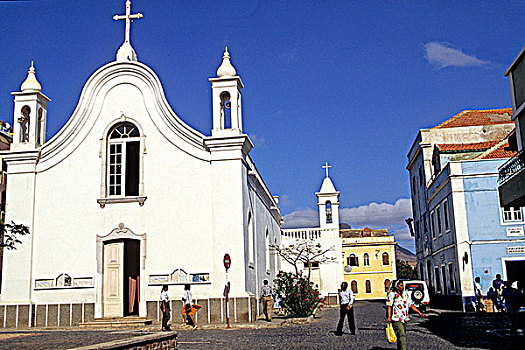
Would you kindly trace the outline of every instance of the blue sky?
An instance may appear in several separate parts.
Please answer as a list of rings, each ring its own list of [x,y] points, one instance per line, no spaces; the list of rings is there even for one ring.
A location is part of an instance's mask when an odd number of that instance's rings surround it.
[[[315,193],[320,187],[324,174],[322,166],[326,160],[332,165],[330,175],[341,194],[341,221],[350,223],[354,227],[388,228],[402,245],[413,250],[413,241],[408,235],[404,219],[410,216],[410,196],[406,155],[419,129],[433,126],[464,109],[510,107],[508,83],[503,73],[524,44],[523,17],[519,2],[415,1],[224,1],[132,0],[132,12],[142,12],[144,18],[133,23],[131,41],[140,61],[151,67],[161,79],[169,103],[182,120],[205,134],[211,134],[210,77],[214,77],[224,49],[228,45],[232,61],[243,81],[244,129],[256,144],[252,155],[272,192],[281,196],[281,209],[287,226],[315,224],[317,218]],[[52,99],[48,109],[48,137],[53,136],[71,116],[85,82],[96,69],[113,60],[124,36],[124,22],[112,20],[112,15],[125,13],[124,0],[55,1],[0,1],[0,119],[12,121],[12,91],[17,91],[25,78],[30,61],[34,59],[38,78],[46,95]]]

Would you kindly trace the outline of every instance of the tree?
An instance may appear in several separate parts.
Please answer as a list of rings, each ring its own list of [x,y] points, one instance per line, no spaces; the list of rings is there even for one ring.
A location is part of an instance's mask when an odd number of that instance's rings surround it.
[[[11,224],[2,224],[0,234],[0,248],[5,248],[9,250],[15,250],[17,245],[22,243],[19,238],[19,237],[30,234],[28,227],[22,224],[17,224],[12,221],[11,220]]]
[[[402,260],[396,259],[396,264],[397,278],[400,279],[411,279],[409,280],[417,279],[417,273],[414,267],[413,267],[407,262]]]
[[[299,264],[302,263],[304,267],[308,267],[308,274],[307,278],[310,282],[311,268],[313,263],[324,263],[336,261],[336,257],[325,256],[329,252],[334,251],[334,247],[323,248],[320,243],[315,243],[314,241],[306,240],[297,240],[286,245],[279,245],[271,244],[270,247],[274,254],[278,254],[282,259],[289,263],[294,267],[296,275],[300,275],[300,271]]]
[[[275,291],[276,296],[280,299],[280,303],[287,314],[293,317],[305,317],[309,316],[314,312],[316,308],[323,305],[325,301],[320,296],[319,292],[307,278],[300,274],[295,274],[281,271],[276,277],[274,281]]]

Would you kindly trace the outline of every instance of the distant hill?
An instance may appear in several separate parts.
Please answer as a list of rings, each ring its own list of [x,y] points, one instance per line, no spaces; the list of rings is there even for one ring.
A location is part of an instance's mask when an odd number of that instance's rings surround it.
[[[399,245],[396,245],[396,258],[400,260],[408,262],[411,266],[416,266],[417,262],[417,258],[415,254]]]

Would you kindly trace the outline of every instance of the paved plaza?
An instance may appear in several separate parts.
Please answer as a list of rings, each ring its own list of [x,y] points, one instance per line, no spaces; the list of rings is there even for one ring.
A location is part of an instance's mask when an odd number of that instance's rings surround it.
[[[275,328],[221,330],[179,331],[179,349],[183,350],[190,349],[358,349],[363,350],[396,349],[395,344],[388,344],[385,335],[385,310],[381,302],[363,302],[357,302],[355,311],[357,330],[357,336],[350,335],[346,323],[344,329],[347,333],[340,337],[336,336],[333,332],[336,326],[339,310],[335,308],[324,309],[314,321],[300,325],[294,325]],[[500,319],[504,323],[499,326],[507,325],[498,314],[496,319],[489,314],[480,316],[474,314],[454,313],[436,313],[430,312],[423,321],[416,314],[411,319],[407,332],[408,349],[524,349],[519,343],[523,344],[523,339],[503,337],[487,332],[493,329]]]
[[[350,335],[345,323],[345,335],[338,337],[333,333],[338,319],[338,308],[328,308],[319,313],[319,317],[310,322],[293,324],[277,319],[270,324],[260,320],[250,325],[236,325],[230,330],[215,326],[206,327],[194,331],[173,325],[179,335],[179,350],[196,349],[357,349],[364,350],[395,349],[395,345],[388,344],[385,337],[384,326],[385,309],[382,302],[368,302],[362,301],[356,303],[356,313],[357,335]],[[479,315],[456,312],[429,312],[424,320],[414,316],[409,324],[407,340],[409,349],[521,349],[525,339],[523,335],[511,337],[502,330],[508,325],[502,314],[487,314]],[[147,334],[157,331],[158,326],[140,330],[81,330],[77,328],[66,330],[6,330],[0,332],[0,349],[66,349]],[[524,328],[525,315],[520,315],[519,327]]]

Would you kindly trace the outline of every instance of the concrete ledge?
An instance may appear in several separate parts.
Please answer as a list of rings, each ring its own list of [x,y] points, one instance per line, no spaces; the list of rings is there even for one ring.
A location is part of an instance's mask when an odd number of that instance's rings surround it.
[[[177,332],[166,332],[164,333],[158,333],[134,337],[123,340],[119,340],[98,344],[74,348],[69,350],[115,350],[134,349],[138,350],[143,349],[164,349],[168,350],[177,349]]]

